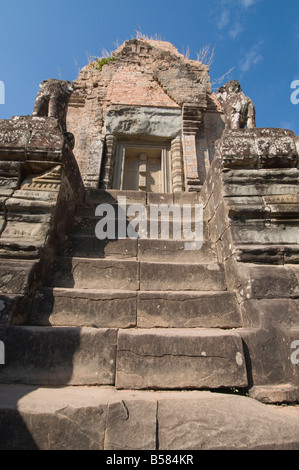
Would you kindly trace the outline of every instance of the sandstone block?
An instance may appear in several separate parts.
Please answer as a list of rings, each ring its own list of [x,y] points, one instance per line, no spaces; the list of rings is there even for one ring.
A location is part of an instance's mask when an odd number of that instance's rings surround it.
[[[146,330],[120,330],[118,338],[118,345],[116,375],[116,388],[143,389],[185,389],[192,388],[196,389],[209,388],[229,387],[236,386],[247,387],[247,379],[245,361],[241,339],[239,335],[231,331],[207,329],[178,329],[166,330],[162,329]]]
[[[75,287],[81,289],[110,289],[133,290],[137,290],[139,286],[139,265],[137,261],[121,260],[96,259],[80,258],[57,258],[53,270],[53,275],[48,286],[55,287]]]
[[[84,289],[42,288],[36,293],[30,317],[30,324],[33,325],[45,326],[49,325],[58,326],[76,326],[80,327],[87,326],[101,328],[124,328],[136,326],[136,314],[137,292],[112,291],[104,290],[104,291]]]
[[[242,322],[234,293],[224,292],[158,292],[140,292],[138,295],[138,308],[137,315],[138,327],[143,328],[171,327],[178,328],[234,328],[242,326]]]
[[[215,263],[207,264],[192,263],[187,264],[179,263],[168,263],[140,262],[140,290],[197,290],[201,291],[206,290],[225,290],[225,285],[223,268],[219,265]]]
[[[50,385],[64,385],[69,384],[78,385],[99,384],[108,385],[114,383],[114,377],[117,330],[109,329],[83,328],[67,328],[19,326],[11,326],[0,329],[1,339],[5,345],[5,365],[1,366],[0,373],[0,383],[9,383],[37,384]]]

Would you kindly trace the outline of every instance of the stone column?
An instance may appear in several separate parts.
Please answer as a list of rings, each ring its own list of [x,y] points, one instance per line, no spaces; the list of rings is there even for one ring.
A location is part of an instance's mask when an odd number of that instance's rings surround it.
[[[184,191],[184,183],[183,172],[184,174],[182,155],[181,143],[181,139],[178,135],[178,137],[174,139],[171,143],[171,158],[172,180],[172,192],[180,192]]]
[[[113,181],[113,173],[115,164],[116,150],[116,137],[111,134],[106,136],[106,157],[103,169],[102,171],[101,186],[102,189],[111,189]]]

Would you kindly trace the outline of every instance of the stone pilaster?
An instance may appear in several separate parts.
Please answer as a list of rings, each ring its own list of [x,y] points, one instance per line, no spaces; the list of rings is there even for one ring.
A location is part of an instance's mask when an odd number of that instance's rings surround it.
[[[171,142],[171,157],[172,179],[172,192],[180,192],[184,191],[184,173],[182,156],[181,139],[182,138],[178,137]]]
[[[110,134],[106,136],[106,156],[103,169],[102,168],[101,189],[112,189],[113,178],[113,174],[115,162],[116,152],[116,137]]]

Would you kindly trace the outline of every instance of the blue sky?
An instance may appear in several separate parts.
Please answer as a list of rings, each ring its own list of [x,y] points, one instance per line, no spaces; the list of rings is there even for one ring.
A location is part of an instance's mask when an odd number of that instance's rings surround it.
[[[190,51],[190,59],[195,59],[203,47],[209,45],[211,50],[215,47],[214,59],[210,69],[212,83],[233,67],[233,71],[223,80],[239,79],[244,92],[255,102],[258,127],[278,127],[289,128],[299,135],[299,105],[291,104],[291,83],[299,78],[299,0],[291,0],[112,0],[108,1],[96,0],[12,0],[8,2],[1,0],[0,32],[0,79],[5,85],[5,104],[0,104],[0,118],[9,118],[14,115],[31,114],[39,83],[43,80],[53,77],[73,81],[91,56],[101,56],[103,50],[112,51],[125,40],[136,36],[136,31],[171,42],[182,52]],[[215,90],[221,85],[214,84]]]

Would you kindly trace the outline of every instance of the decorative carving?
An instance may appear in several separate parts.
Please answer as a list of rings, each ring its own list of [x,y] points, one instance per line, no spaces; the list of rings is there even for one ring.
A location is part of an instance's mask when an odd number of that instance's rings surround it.
[[[107,135],[106,138],[106,158],[103,170],[103,174],[101,183],[101,187],[104,189],[111,189],[112,187],[113,175],[115,160],[116,150],[116,137],[112,135]]]
[[[171,151],[172,173],[172,186],[173,192],[180,192],[184,190],[183,177],[183,163],[182,158],[181,141],[180,137],[178,137],[172,141],[171,146]]]
[[[249,128],[256,128],[255,117],[255,108],[252,100],[243,93],[240,84],[236,79],[232,81],[228,82],[219,89],[216,96],[222,106],[226,122],[226,127],[229,129],[241,129],[246,127]]]
[[[37,176],[31,175],[25,179],[21,186],[21,190],[48,191],[58,191],[60,184],[62,171],[62,167],[59,165],[42,174]]]

